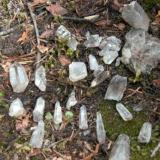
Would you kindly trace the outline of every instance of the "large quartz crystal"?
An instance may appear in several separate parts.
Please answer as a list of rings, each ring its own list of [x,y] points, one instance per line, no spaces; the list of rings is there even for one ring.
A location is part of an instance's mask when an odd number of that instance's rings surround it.
[[[141,6],[135,1],[134,1],[129,4],[124,5],[123,9],[122,10],[122,16],[125,21],[133,27],[138,29],[142,29],[146,31],[147,31],[149,27],[149,24],[150,20],[145,12]]]
[[[85,105],[82,105],[80,109],[79,118],[79,128],[83,130],[89,129],[88,128],[88,123],[87,114],[87,110]]]
[[[16,62],[15,62],[10,66],[9,71],[9,76],[10,82],[14,92],[19,93],[24,92],[29,82],[29,80],[24,67],[20,64]]]

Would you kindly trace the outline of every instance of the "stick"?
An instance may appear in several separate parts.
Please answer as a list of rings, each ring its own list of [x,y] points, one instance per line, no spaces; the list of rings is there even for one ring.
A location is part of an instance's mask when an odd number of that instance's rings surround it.
[[[159,149],[160,149],[160,141],[157,146],[156,146],[152,152],[151,157],[154,157]]]

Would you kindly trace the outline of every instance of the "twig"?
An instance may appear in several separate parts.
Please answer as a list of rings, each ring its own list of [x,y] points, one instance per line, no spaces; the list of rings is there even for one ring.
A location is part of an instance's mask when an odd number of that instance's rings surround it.
[[[52,151],[55,152],[57,155],[66,160],[68,160],[68,158],[67,157],[63,155],[59,152],[55,150]]]
[[[158,144],[154,149],[151,154],[151,157],[154,157],[159,149],[160,149],[160,141]]]

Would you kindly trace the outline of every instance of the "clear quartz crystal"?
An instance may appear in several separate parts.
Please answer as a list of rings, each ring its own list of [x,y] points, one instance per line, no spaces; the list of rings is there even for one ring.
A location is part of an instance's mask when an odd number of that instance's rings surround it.
[[[88,124],[87,113],[86,106],[84,105],[82,105],[80,109],[79,120],[79,128],[83,130],[89,129],[88,128]]]
[[[77,101],[76,99],[75,92],[73,89],[68,99],[66,106],[66,107],[69,111],[72,106],[76,105]]]
[[[98,70],[99,66],[99,65],[95,56],[91,54],[89,56],[89,62],[90,70],[94,71],[97,70]]]
[[[95,77],[91,83],[91,87],[94,87],[98,85],[104,81],[108,78],[109,78],[110,74],[110,72],[108,71],[104,71],[102,72],[101,72]]]
[[[96,119],[96,130],[98,142],[101,144],[104,144],[106,140],[106,133],[104,127],[103,120],[100,112],[97,112]]]
[[[71,33],[67,30],[65,26],[61,25],[60,25],[57,30],[56,32],[56,36],[60,39],[64,39],[68,40],[71,36]]]
[[[124,134],[120,134],[117,139],[111,151],[111,153],[109,157],[109,160],[130,160],[130,141],[128,136]]]
[[[121,103],[117,103],[116,105],[116,109],[124,121],[128,121],[133,119],[133,116],[132,115],[125,106]]]
[[[107,53],[109,54],[104,56],[103,57],[103,61],[104,63],[109,65],[110,64],[118,57],[118,52],[116,51],[111,51]]]
[[[33,148],[41,148],[43,144],[44,134],[45,130],[44,132],[44,122],[43,121],[39,121],[37,127],[36,125],[35,129],[32,134],[30,141],[30,146]]]
[[[41,91],[45,91],[46,89],[46,83],[47,79],[46,81],[46,74],[45,69],[42,65],[40,66],[37,68],[36,67],[35,76],[35,84]]]
[[[36,102],[36,105],[33,111],[33,119],[35,122],[39,122],[39,121],[43,120],[44,111],[45,107],[45,100],[41,97],[39,97]]]
[[[29,80],[24,67],[20,64],[16,62],[15,62],[10,66],[9,71],[9,76],[10,82],[14,92],[19,93],[24,92],[27,86],[28,86]]]
[[[134,1],[133,0],[130,4],[124,5],[123,9],[122,10],[122,17],[127,23],[133,27],[138,29],[142,29],[146,31],[148,31],[149,25],[150,20],[144,10],[139,4],[138,2]]]
[[[67,46],[74,51],[76,51],[78,43],[78,42],[74,36],[71,36],[68,40]]]
[[[25,110],[23,106],[23,105],[22,101],[18,98],[16,98],[10,105],[9,112],[9,116],[14,117],[18,117],[24,114]]]
[[[87,70],[86,66],[84,62],[72,62],[69,66],[69,79],[73,82],[74,82],[84,79],[87,75]]]
[[[113,100],[120,101],[122,99],[125,89],[126,91],[127,83],[127,77],[123,77],[119,75],[115,75],[111,80],[108,87],[106,92],[104,100],[105,99],[109,100]]]
[[[149,143],[151,139],[152,129],[152,124],[149,122],[145,122],[142,127],[139,134],[138,139],[139,142],[142,143]]]
[[[55,125],[58,125],[62,123],[62,115],[63,117],[62,112],[62,106],[61,108],[60,103],[58,100],[55,105],[55,107],[53,119]]]
[[[91,35],[88,31],[86,34],[86,39],[87,39],[84,43],[84,45],[88,48],[95,47],[99,47],[100,43],[102,39],[103,38],[98,35],[99,34]]]

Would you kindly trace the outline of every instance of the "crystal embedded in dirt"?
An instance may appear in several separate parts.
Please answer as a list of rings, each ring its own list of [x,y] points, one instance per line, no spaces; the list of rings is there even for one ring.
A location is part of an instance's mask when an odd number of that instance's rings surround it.
[[[121,103],[117,103],[116,105],[116,109],[124,121],[128,121],[133,119],[133,116],[132,115],[125,106]]]
[[[95,56],[91,54],[90,54],[88,58],[89,58],[89,64],[90,70],[94,70],[92,71],[97,70],[98,70],[99,66],[99,65]]]
[[[122,54],[121,61],[129,67],[133,72],[138,73],[142,73],[149,74],[153,68],[155,68],[160,61],[160,40],[150,35],[146,32],[144,30],[138,29],[131,29],[126,35],[126,42],[122,50]]]
[[[19,93],[24,92],[29,82],[29,80],[24,67],[20,64],[16,62],[15,62],[10,66],[9,71],[9,76],[10,82],[14,92]]]
[[[69,96],[66,106],[66,107],[69,111],[71,107],[75,105],[76,105],[77,101],[76,99],[75,92],[73,89],[71,93]]]
[[[108,71],[104,71],[102,72],[95,77],[91,83],[91,87],[94,87],[98,85],[104,81],[108,78],[109,78],[110,74],[110,72]]]
[[[102,39],[103,38],[98,35],[99,34],[91,35],[88,31],[86,34],[86,39],[87,39],[84,43],[84,45],[88,48],[95,47],[99,47],[100,43]]]
[[[62,106],[61,108],[60,103],[58,100],[55,105],[55,107],[53,119],[55,125],[60,125],[58,124],[62,123],[62,115],[63,117],[62,112]]]
[[[36,67],[35,76],[35,84],[41,91],[45,91],[46,89],[46,83],[47,79],[46,81],[46,74],[45,69],[42,65],[40,66],[37,68]]]
[[[135,28],[140,29],[145,29],[143,30],[147,31],[149,27],[149,24],[150,20],[142,7],[135,1],[131,2],[131,3],[124,6],[122,10],[122,16],[125,21],[130,25]]]
[[[29,143],[32,148],[41,148],[43,143],[44,135],[44,122],[43,121],[39,121],[38,124],[32,134],[30,141],[30,143]]]
[[[67,46],[74,51],[76,51],[78,43],[78,42],[74,36],[71,36],[68,40]]]
[[[44,111],[45,107],[45,100],[41,97],[39,97],[36,102],[36,105],[33,111],[33,119],[35,122],[39,122],[39,121],[43,120]]]
[[[25,110],[23,106],[23,105],[22,101],[18,98],[16,98],[10,105],[9,112],[9,116],[14,117],[18,117],[24,114]]]
[[[111,80],[108,87],[106,92],[104,100],[105,99],[109,100],[113,100],[120,101],[122,99],[125,89],[126,91],[127,83],[127,77],[123,77],[118,75],[115,75]]]
[[[104,56],[103,57],[103,62],[106,64],[111,64],[118,56],[118,52],[114,51],[110,52],[112,51],[108,52],[108,55]]]
[[[89,129],[88,128],[88,124],[87,113],[86,106],[84,105],[82,105],[80,109],[79,118],[79,128],[83,130]]]
[[[145,122],[142,127],[139,134],[138,139],[139,142],[142,143],[149,143],[151,139],[152,129],[152,124],[149,122]]]
[[[97,112],[96,121],[96,130],[98,142],[101,144],[104,144],[106,140],[106,133],[104,127],[102,116],[100,112]]]
[[[103,65],[99,65],[97,69],[97,71],[96,69],[93,73],[94,77],[96,77],[104,71],[104,69]]]
[[[86,66],[84,62],[72,62],[69,66],[69,79],[73,82],[74,82],[84,79],[87,75],[87,70]]]
[[[111,153],[109,157],[109,160],[130,160],[130,141],[128,136],[124,134],[120,134],[117,139],[111,151]]]
[[[64,39],[68,40],[71,36],[71,33],[67,30],[65,26],[61,25],[60,25],[57,30],[56,32],[56,36],[60,39]]]

